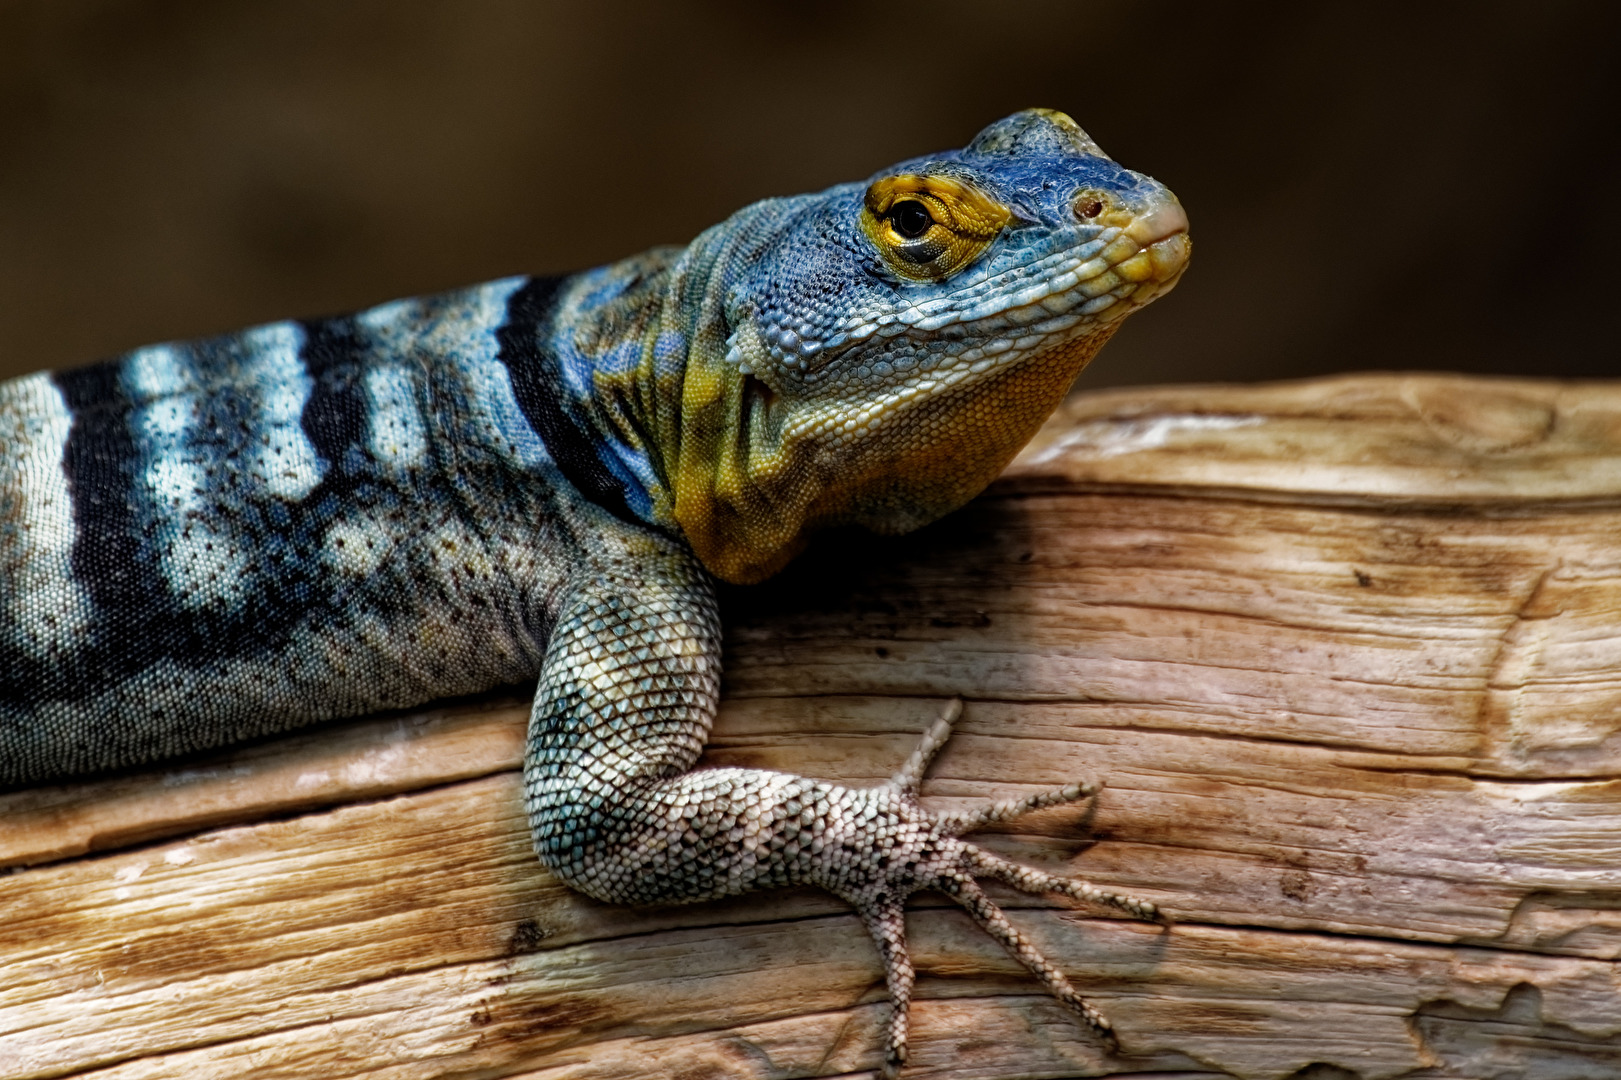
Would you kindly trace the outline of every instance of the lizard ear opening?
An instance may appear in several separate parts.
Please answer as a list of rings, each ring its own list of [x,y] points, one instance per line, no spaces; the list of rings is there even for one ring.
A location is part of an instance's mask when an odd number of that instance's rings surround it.
[[[866,192],[861,218],[862,229],[891,271],[903,279],[915,281],[941,281],[963,269],[988,247],[1011,217],[1009,209],[977,188],[948,177],[905,174],[877,180]]]

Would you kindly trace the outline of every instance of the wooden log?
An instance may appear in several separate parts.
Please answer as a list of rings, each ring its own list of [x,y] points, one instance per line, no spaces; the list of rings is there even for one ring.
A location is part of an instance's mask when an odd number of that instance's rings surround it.
[[[1020,924],[1117,1025],[1121,1049],[1108,1054],[960,912],[937,896],[916,898],[908,920],[919,978],[911,1078],[1090,1076],[1266,1080],[1621,1077],[1621,385],[1405,376],[1363,376],[1296,384],[1119,391],[1076,397],[986,496],[949,520],[903,539],[835,534],[774,582],[727,592],[727,694],[706,762],[779,768],[860,784],[887,778],[949,696],[966,699],[964,717],[925,785],[926,802],[946,808],[1095,775],[1108,783],[1093,807],[1048,810],[983,835],[986,845],[1013,858],[1156,899],[1179,920],[1169,931],[995,890]],[[0,1016],[0,1077],[429,1077],[805,1077],[869,1075],[886,1006],[876,957],[855,920],[838,901],[807,889],[650,911],[600,905],[559,886],[530,854],[517,778],[526,708],[519,695],[344,724],[137,775],[0,795]]]

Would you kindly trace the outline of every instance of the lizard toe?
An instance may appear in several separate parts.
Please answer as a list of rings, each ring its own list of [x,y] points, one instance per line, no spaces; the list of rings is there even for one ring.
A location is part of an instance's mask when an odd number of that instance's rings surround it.
[[[1008,820],[1035,810],[1090,798],[1100,789],[1094,782],[1074,783],[1022,798],[992,802],[968,812],[931,814],[918,803],[918,793],[926,767],[949,737],[950,723],[960,711],[960,702],[952,702],[945,716],[935,722],[901,770],[886,784],[867,792],[872,810],[863,815],[860,843],[840,845],[843,852],[862,851],[867,857],[839,863],[839,880],[822,882],[854,905],[879,950],[893,1007],[886,1029],[884,1075],[892,1077],[907,1058],[910,1005],[915,976],[905,940],[904,903],[910,893],[935,890],[954,900],[1044,986],[1051,995],[1077,1015],[1110,1050],[1118,1047],[1109,1021],[1077,991],[1060,969],[1043,955],[984,892],[976,878],[991,878],[1029,894],[1056,894],[1146,920],[1169,922],[1153,902],[1104,890],[1078,878],[1060,876],[1014,863],[959,837],[988,822]]]

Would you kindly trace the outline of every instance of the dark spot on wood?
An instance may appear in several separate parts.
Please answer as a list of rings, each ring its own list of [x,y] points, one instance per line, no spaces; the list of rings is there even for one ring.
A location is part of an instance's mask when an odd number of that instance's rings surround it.
[[[1373,579],[1371,575],[1359,569],[1354,569],[1353,572],[1360,587],[1370,587],[1373,583]]]
[[[608,1028],[616,1020],[611,1010],[598,1005],[582,1002],[559,1003],[555,1002],[537,1002],[514,1007],[513,1000],[498,1000],[486,1007],[490,1018],[483,1026],[490,1028],[490,1037],[502,1043],[522,1044],[532,1039],[538,1034],[573,1028],[584,1034]]]
[[[542,942],[553,935],[554,931],[542,927],[535,919],[524,919],[515,924],[513,931],[508,940],[505,953],[509,957],[537,951]]]

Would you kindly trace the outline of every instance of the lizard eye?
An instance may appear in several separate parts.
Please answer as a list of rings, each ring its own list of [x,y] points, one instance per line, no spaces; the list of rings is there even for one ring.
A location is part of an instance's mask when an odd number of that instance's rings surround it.
[[[920,202],[913,200],[907,200],[896,203],[890,210],[890,220],[897,233],[908,239],[915,239],[921,236],[935,223],[927,208]]]
[[[891,272],[911,281],[940,281],[963,269],[989,246],[1012,215],[1008,208],[975,186],[948,176],[903,174],[878,180],[866,192],[860,225]]]

